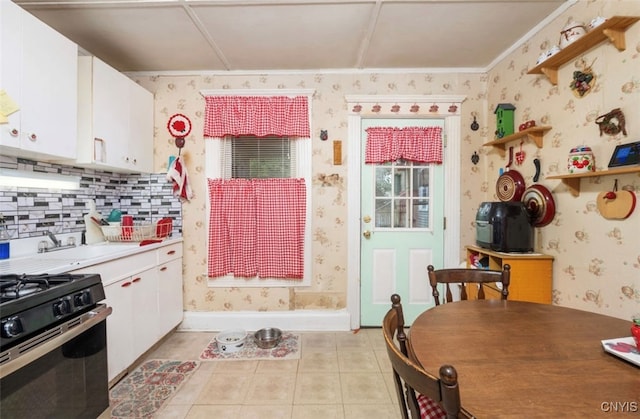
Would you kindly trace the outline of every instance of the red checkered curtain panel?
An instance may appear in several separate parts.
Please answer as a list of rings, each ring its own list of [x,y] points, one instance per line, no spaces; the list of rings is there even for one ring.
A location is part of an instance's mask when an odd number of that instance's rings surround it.
[[[367,139],[365,151],[365,163],[383,163],[403,159],[417,162],[430,163],[442,163],[442,127],[408,127],[404,128],[390,127],[371,127],[366,129],[367,135]]]
[[[277,178],[273,179],[252,179],[255,191],[257,222],[256,229],[257,241],[256,248],[258,268],[258,276],[262,278],[275,278],[302,279],[304,271],[304,239],[306,204],[306,189],[304,179],[294,179]]]
[[[208,270],[208,277],[219,277],[231,274],[240,277],[250,278],[256,276],[258,271],[255,252],[256,244],[256,204],[254,199],[248,199],[254,195],[252,181],[248,179],[208,179],[210,204]]]
[[[204,136],[211,138],[219,138],[229,136],[251,135],[260,137],[272,135],[305,138],[310,138],[308,100],[306,96],[289,97],[281,96],[206,96]]]
[[[306,189],[304,179],[208,179],[211,207],[209,229],[208,276],[214,278],[231,274],[236,277],[252,278],[256,276],[260,278],[302,279],[304,272],[304,237],[306,206]]]

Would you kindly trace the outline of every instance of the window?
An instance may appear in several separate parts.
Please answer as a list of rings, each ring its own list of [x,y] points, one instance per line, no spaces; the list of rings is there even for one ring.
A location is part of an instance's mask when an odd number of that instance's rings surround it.
[[[254,279],[244,280],[230,276],[208,280],[209,287],[261,287],[306,286],[310,285],[311,213],[311,141],[307,139],[280,137],[265,137],[244,136],[240,137],[226,137],[222,139],[205,139],[206,161],[206,176],[213,179],[220,178],[226,179],[239,178],[251,179],[256,178],[305,178],[307,194],[304,253],[304,280],[262,279]]]
[[[296,149],[288,137],[261,137],[246,136],[223,140],[223,160],[222,165],[226,169],[224,178],[243,178],[247,179],[260,178],[285,178],[296,177]]]
[[[430,220],[429,205],[430,196],[429,189],[429,180],[432,164],[413,162],[401,159],[397,161],[375,166],[375,227],[380,228],[429,228],[431,224]]]

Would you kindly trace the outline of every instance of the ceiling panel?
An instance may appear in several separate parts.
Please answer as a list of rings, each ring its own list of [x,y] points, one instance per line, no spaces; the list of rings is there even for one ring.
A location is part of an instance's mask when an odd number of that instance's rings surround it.
[[[353,68],[356,64],[359,49],[373,8],[372,4],[355,4],[333,5],[311,4],[307,5],[273,5],[265,6],[207,7],[194,6],[193,9],[234,69],[254,70],[267,69],[307,69],[330,68]]]
[[[483,69],[547,17],[570,6],[569,0],[245,0],[17,0],[18,4],[75,42],[88,52],[99,57],[119,70],[128,72],[207,71],[245,71],[413,68],[470,68]]]

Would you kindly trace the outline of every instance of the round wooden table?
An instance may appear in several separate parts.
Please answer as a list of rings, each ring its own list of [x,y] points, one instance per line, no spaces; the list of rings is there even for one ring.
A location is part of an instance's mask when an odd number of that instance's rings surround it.
[[[604,351],[601,340],[630,336],[631,320],[627,321],[594,313],[551,305],[514,301],[488,300],[472,300],[444,304],[425,311],[415,320],[408,333],[413,357],[428,371],[436,373],[442,364],[451,364],[458,370],[462,406],[479,418],[536,418],[574,417],[587,418],[625,414],[638,417],[640,413],[640,368]]]

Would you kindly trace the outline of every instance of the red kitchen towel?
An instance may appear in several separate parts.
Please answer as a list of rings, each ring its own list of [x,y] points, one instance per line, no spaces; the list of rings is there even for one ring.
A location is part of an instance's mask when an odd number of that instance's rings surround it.
[[[174,196],[184,199],[189,200],[194,196],[188,178],[187,170],[180,157],[179,156],[174,159],[169,168],[166,176],[168,180],[173,182],[173,192]]]

